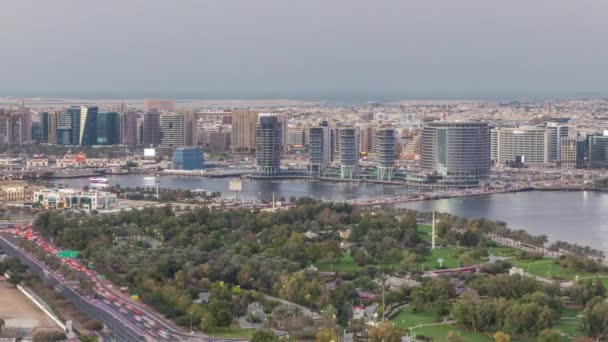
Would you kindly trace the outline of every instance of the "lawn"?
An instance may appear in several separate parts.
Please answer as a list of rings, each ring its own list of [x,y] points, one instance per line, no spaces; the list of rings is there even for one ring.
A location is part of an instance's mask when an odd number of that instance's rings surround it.
[[[521,253],[521,251],[517,249],[510,247],[492,247],[487,249],[489,254],[502,257],[515,257]]]
[[[555,263],[555,259],[551,258],[544,258],[544,259],[528,261],[526,260],[512,260],[514,266],[524,269],[527,272],[536,276],[566,280],[573,280],[577,275],[579,278],[588,277],[592,278],[598,275],[605,276],[608,275],[600,273],[596,274],[584,272],[574,272],[562,267]],[[602,282],[606,285],[608,284],[608,278],[602,278]]]
[[[495,340],[484,334],[480,333],[467,332],[463,330],[452,324],[443,324],[441,325],[437,325],[422,327],[414,329],[413,334],[416,335],[422,335],[430,337],[438,341],[444,341],[449,331],[453,331],[460,332],[460,336],[464,338],[465,341],[470,342],[490,342]]]
[[[581,318],[577,317],[580,312],[577,310],[565,309],[561,314],[560,318],[557,324],[552,328],[557,329],[571,337],[583,336],[583,332],[580,330],[581,324]]]
[[[413,308],[410,306],[403,308],[398,315],[391,319],[397,327],[402,328],[407,328],[418,325],[423,324],[436,323],[436,316],[434,312],[430,311],[426,311],[415,313],[413,312]]]
[[[317,261],[315,265],[319,271],[324,272],[331,272],[352,273],[357,272],[362,270],[364,268],[361,266],[356,264],[352,256],[349,251],[345,252],[337,263],[331,263],[326,259],[322,259]]]
[[[466,266],[470,265],[465,265],[459,264],[458,259],[458,250],[453,247],[440,247],[432,250],[432,255],[425,258],[425,262],[423,264],[426,269],[432,270],[439,269],[438,259],[443,259],[443,268],[454,268]],[[479,264],[483,262],[483,260],[477,259],[471,259],[471,265]]]
[[[236,339],[249,339],[252,334],[256,331],[252,329],[245,329],[238,327],[217,327],[211,332],[204,332],[213,337],[219,338]]]

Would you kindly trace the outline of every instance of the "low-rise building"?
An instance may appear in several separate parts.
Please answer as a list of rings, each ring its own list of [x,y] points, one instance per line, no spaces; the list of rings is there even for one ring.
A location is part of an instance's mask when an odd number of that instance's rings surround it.
[[[14,180],[8,180],[6,181],[0,181],[0,203],[30,201],[33,191],[31,186],[26,181]]]
[[[118,203],[116,194],[104,191],[91,190],[87,191],[72,189],[42,189],[44,190],[35,191],[33,195],[33,201],[48,209],[62,209],[85,210],[103,210],[116,208]]]

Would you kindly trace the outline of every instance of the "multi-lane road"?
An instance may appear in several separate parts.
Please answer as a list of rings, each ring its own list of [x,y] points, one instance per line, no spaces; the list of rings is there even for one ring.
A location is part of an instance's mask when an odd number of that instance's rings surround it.
[[[191,334],[183,332],[150,310],[135,302],[124,298],[112,288],[106,285],[94,271],[89,270],[73,259],[60,259],[63,264],[77,272],[80,278],[90,280],[93,285],[91,295],[83,295],[77,291],[79,282],[67,281],[63,275],[51,269],[35,256],[20,247],[20,241],[25,239],[33,242],[50,256],[57,256],[58,249],[50,243],[44,240],[28,226],[20,227],[11,226],[0,227],[0,246],[7,254],[17,258],[27,265],[31,271],[39,276],[47,283],[51,285],[63,296],[88,316],[104,323],[109,335],[119,341],[219,341],[201,334]]]

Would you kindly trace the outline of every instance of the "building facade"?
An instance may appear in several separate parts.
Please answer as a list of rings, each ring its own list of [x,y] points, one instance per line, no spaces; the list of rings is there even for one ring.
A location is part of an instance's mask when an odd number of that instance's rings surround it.
[[[338,138],[338,152],[340,168],[340,174],[341,178],[354,178],[357,169],[359,158],[359,130],[355,127],[339,127],[337,132]]]
[[[394,128],[388,127],[376,128],[373,133],[373,156],[375,165],[377,169],[377,176],[379,181],[391,181],[393,177],[394,172],[396,149],[395,132]]]
[[[162,134],[160,122],[160,112],[148,112],[144,114],[143,129],[142,136],[143,146],[157,146],[161,144],[162,138]]]
[[[120,143],[120,126],[119,113],[115,112],[99,112],[97,115],[97,134],[96,145],[114,145]]]
[[[33,201],[39,204],[46,209],[57,209],[80,210],[90,211],[91,210],[104,210],[116,208],[118,204],[117,195],[112,193],[103,191],[86,191],[71,189],[44,189],[33,192]]]
[[[577,139],[573,138],[565,137],[561,139],[560,154],[561,154],[560,159],[560,163],[561,167],[566,168],[577,168]]]
[[[491,132],[492,137],[491,140],[492,159],[496,164],[513,165],[518,163],[538,166],[545,165],[550,165],[551,161],[550,152],[550,144],[551,138],[549,130],[543,127],[524,127],[520,128],[494,128]]]
[[[130,146],[134,146],[138,145],[138,121],[139,115],[136,113],[130,113],[120,113],[119,118],[119,128],[120,132],[119,143],[125,145]]]
[[[231,147],[234,152],[243,151],[250,151],[256,147],[256,129],[258,122],[258,112],[254,110],[247,110],[240,109],[232,111],[232,124]]]
[[[329,128],[326,123],[319,126],[309,128],[309,154],[310,158],[308,167],[310,172],[320,176],[323,169],[330,166],[331,160],[331,137]]]
[[[263,115],[260,115],[256,133],[256,162],[258,175],[265,176],[274,176],[278,175],[280,171],[281,153],[282,149],[281,142],[281,124],[277,116],[267,114]]]
[[[91,146],[97,144],[97,122],[98,108],[94,107],[82,106],[80,112],[80,120],[78,141],[78,145],[83,146]]]
[[[438,182],[450,185],[475,184],[489,176],[490,168],[490,132],[487,123],[465,122],[434,122],[426,125],[421,134],[421,169],[430,176],[438,178]]]
[[[176,169],[183,170],[198,170],[203,168],[204,157],[203,150],[197,147],[182,147],[180,148],[176,148],[173,152],[173,162]]]
[[[33,190],[31,186],[26,181],[12,180],[5,181],[0,181],[0,203],[21,202],[30,201],[32,197]]]
[[[172,148],[186,146],[185,123],[184,116],[180,114],[176,113],[165,113],[160,116],[160,124],[162,135],[161,143],[161,147]]]

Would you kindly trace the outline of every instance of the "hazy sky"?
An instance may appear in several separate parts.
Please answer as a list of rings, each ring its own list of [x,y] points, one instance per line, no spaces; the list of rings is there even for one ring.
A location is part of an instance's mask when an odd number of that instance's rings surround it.
[[[94,1],[72,0],[0,0],[0,96],[23,92],[92,92],[99,91],[130,92],[196,91],[219,92],[353,92],[413,91],[422,92],[579,91],[606,92],[608,88],[608,1],[600,0],[366,0],[215,0],[104,0]]]

